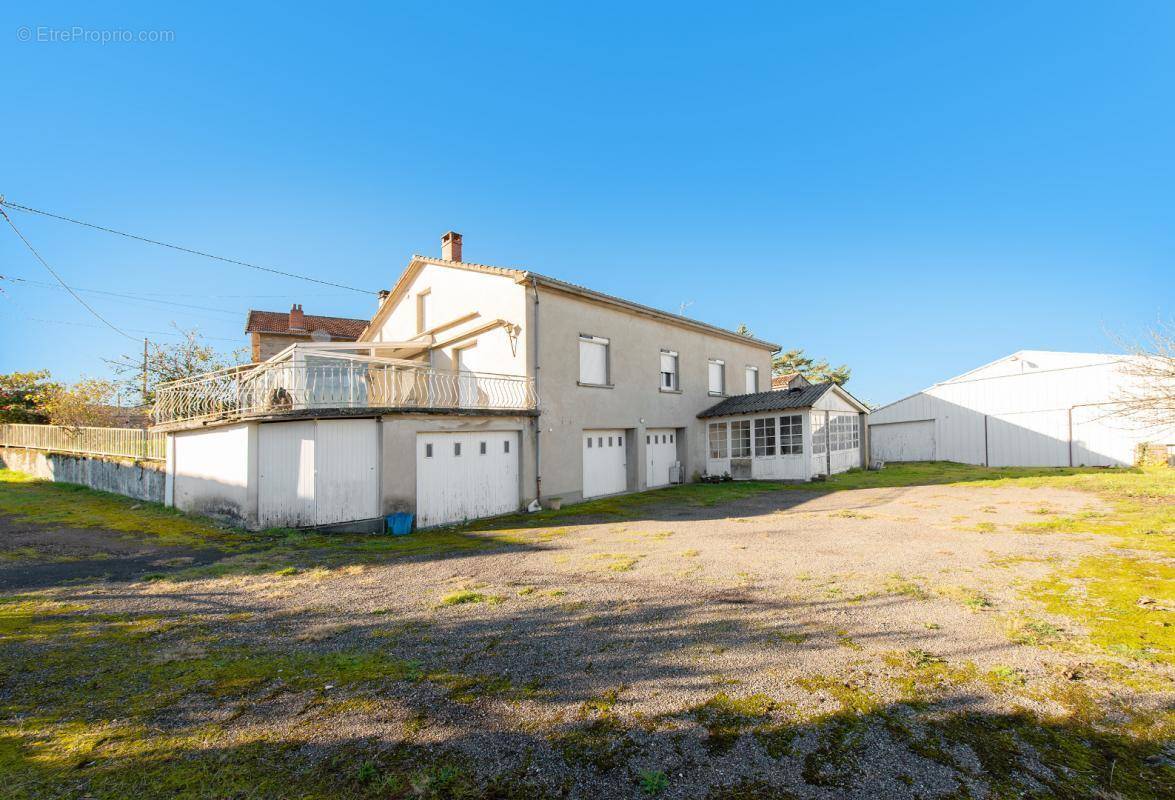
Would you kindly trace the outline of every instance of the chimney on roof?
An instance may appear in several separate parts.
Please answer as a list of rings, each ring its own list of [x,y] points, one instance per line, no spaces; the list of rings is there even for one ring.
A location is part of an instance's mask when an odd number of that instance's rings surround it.
[[[453,231],[444,233],[441,239],[442,245],[442,259],[452,261],[462,261],[462,235]]]
[[[289,314],[288,327],[290,331],[305,331],[305,323],[303,311],[301,304],[293,304]]]
[[[377,309],[381,307],[384,302],[390,294],[390,290],[385,289],[378,290]]]

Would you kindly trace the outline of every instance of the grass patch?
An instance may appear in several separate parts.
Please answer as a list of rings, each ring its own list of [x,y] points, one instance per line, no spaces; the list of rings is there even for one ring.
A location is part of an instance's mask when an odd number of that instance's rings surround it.
[[[41,480],[20,472],[5,469],[0,471],[0,513],[28,523],[83,528],[102,528],[140,537],[150,538],[163,545],[193,547],[234,547],[249,541],[243,531],[215,526],[203,518],[187,515],[160,505],[70,484]]]
[[[457,590],[442,597],[440,603],[443,606],[452,606],[478,604],[484,603],[495,604],[502,602],[503,598],[499,596],[483,593],[473,590]]]

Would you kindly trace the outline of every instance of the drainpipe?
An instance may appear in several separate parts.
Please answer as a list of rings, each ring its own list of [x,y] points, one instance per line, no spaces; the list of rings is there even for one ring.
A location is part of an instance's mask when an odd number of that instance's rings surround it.
[[[534,363],[534,389],[537,405],[539,394],[539,372],[540,368],[539,349],[539,320],[540,303],[536,277],[532,275],[531,282],[534,295],[534,319],[533,324],[534,336],[533,341]],[[541,501],[541,410],[535,419],[535,467],[536,473],[535,482],[536,501]]]

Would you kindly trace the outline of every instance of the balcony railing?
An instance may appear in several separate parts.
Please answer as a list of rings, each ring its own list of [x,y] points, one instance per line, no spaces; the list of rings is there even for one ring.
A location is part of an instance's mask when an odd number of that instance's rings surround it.
[[[236,367],[161,385],[157,391],[153,415],[157,424],[320,409],[405,408],[471,410],[531,410],[537,405],[532,377],[439,370],[426,367],[320,357],[300,363],[291,361]]]

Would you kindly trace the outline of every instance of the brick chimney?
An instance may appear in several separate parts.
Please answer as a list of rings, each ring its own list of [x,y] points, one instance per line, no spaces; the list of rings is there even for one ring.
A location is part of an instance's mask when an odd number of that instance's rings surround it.
[[[462,235],[453,231],[449,231],[442,235],[442,259],[452,261],[462,261]]]
[[[292,331],[305,331],[305,323],[303,311],[301,304],[293,304],[289,315],[288,328]]]

